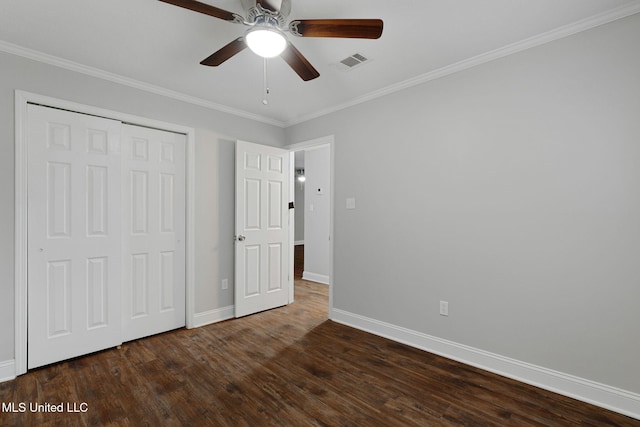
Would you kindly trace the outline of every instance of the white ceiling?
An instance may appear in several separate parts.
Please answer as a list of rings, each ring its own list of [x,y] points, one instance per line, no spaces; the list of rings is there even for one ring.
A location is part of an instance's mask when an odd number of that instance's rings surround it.
[[[247,49],[218,67],[206,67],[199,64],[201,60],[244,33],[245,27],[154,0],[2,0],[0,6],[0,49],[33,57],[35,51],[61,58],[63,66],[78,69],[80,63],[86,72],[105,76],[199,103],[279,125],[285,126],[421,81],[439,73],[526,47],[640,11],[640,0],[348,0],[292,0],[291,19],[354,18],[382,18],[385,31],[379,40],[365,40],[289,37],[294,44],[320,72],[321,77],[304,83],[279,57],[268,61],[269,105],[263,105],[263,60]],[[334,64],[355,52],[372,59],[368,63],[348,71],[341,71]],[[201,0],[217,7],[244,15],[241,0]]]

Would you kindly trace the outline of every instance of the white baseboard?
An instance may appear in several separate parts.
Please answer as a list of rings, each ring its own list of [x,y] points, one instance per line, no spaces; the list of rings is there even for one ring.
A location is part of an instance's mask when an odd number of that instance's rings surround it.
[[[294,244],[294,246],[303,245],[304,245],[304,240],[298,240],[300,241],[295,241]]]
[[[451,359],[566,396],[614,411],[640,420],[640,394],[635,393],[524,362],[415,331],[334,308],[331,313],[331,320],[430,352]]]
[[[302,278],[304,280],[306,280],[320,283],[329,285],[328,284],[330,283],[329,276],[320,274],[303,271]]]
[[[3,382],[15,379],[16,378],[15,361],[13,360],[4,361],[0,362],[0,382]]]
[[[235,309],[233,305],[200,313],[196,313],[194,316],[194,328],[203,326],[222,321],[234,318],[235,314]]]

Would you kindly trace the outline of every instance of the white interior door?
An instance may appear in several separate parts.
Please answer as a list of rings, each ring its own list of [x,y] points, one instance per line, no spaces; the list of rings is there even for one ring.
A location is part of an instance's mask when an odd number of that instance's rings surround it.
[[[128,341],[185,326],[185,235],[186,185],[185,176],[186,135],[131,125],[123,125],[124,184],[123,191],[124,268],[123,341]]]
[[[120,122],[101,118],[33,105],[29,105],[27,110],[28,199],[28,369],[118,345],[121,341],[121,254],[120,187],[121,183]]]
[[[289,226],[288,222],[289,182],[289,154],[287,150],[240,141],[236,142],[236,195],[235,288],[235,316],[239,317],[284,305],[289,302]]]

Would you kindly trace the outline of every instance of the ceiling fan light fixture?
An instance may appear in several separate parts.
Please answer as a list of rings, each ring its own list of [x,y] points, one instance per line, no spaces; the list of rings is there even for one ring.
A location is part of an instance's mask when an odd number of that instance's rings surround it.
[[[280,55],[284,50],[286,48],[287,42],[284,35],[279,31],[275,29],[266,27],[255,27],[248,31],[245,37],[246,42],[249,48],[256,54],[265,58],[271,58]]]

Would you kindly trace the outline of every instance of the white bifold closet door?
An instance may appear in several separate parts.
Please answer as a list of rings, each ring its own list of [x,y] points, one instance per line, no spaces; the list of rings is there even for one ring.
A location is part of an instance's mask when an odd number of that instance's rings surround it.
[[[28,184],[28,365],[29,369],[119,345],[123,342],[185,326],[185,163],[186,137],[180,134],[123,124],[119,121],[29,104],[27,130]]]
[[[123,124],[123,229],[125,235],[123,293],[123,342],[185,326],[185,169],[186,135]]]
[[[121,341],[121,252],[121,192],[120,122],[29,104],[28,109],[28,327],[28,369],[118,345]]]

